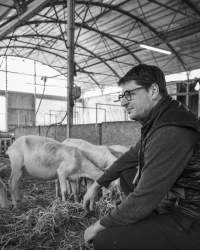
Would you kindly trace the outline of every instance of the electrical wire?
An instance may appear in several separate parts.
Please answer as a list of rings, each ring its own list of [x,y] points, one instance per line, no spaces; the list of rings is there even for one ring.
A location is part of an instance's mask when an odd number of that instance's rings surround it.
[[[42,96],[41,95],[40,101],[38,105],[37,110],[35,113],[35,118],[37,114],[41,105],[44,95],[46,86],[47,77],[45,75],[44,77],[44,84]]]

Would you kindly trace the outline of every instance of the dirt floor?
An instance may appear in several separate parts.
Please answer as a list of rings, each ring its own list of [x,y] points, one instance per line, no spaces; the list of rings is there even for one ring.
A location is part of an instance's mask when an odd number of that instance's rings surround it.
[[[95,213],[91,214],[87,214],[82,208],[81,204],[68,199],[68,202],[62,202],[58,199],[55,198],[55,182],[53,181],[43,182],[26,177],[21,180],[21,189],[24,190],[24,194],[23,201],[17,209],[0,209],[0,250],[39,250],[46,249],[51,250],[78,249],[82,250],[87,249],[93,249],[91,245],[85,245],[83,239],[83,234],[85,229],[99,218],[108,212],[115,206],[114,204],[115,197],[109,192],[96,203]],[[9,167],[8,168],[0,172],[0,176],[5,183],[7,184],[10,173]],[[1,159],[0,163],[1,167],[6,164],[9,166],[9,160]]]

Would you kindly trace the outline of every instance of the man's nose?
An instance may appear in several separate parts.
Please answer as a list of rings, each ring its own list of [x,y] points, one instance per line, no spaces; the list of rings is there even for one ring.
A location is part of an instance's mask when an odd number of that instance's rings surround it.
[[[121,105],[122,107],[126,107],[128,104],[128,100],[126,98],[122,98],[121,101]]]

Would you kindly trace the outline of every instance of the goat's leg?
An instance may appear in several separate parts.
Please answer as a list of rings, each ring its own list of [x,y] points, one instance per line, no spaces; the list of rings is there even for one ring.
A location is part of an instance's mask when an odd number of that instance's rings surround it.
[[[78,188],[77,190],[77,185],[76,181],[72,180],[74,181],[67,179],[66,180],[67,191],[66,191],[69,197],[74,197],[72,198],[76,201],[78,201],[78,195],[77,197],[78,190],[77,192]]]
[[[59,181],[57,178],[55,181],[55,192],[56,200],[59,196]]]
[[[66,201],[66,197],[65,197],[67,189],[66,184],[66,180],[65,167],[62,163],[57,170],[58,180],[59,180],[61,193],[62,201]]]
[[[65,196],[67,191],[71,191],[76,202],[77,200],[78,202],[78,189],[77,180],[73,181],[70,181],[70,178],[69,178],[74,170],[75,162],[75,160],[71,160],[71,162],[66,168],[66,163],[62,162],[58,168],[57,171],[58,178],[60,183],[60,187],[62,199],[63,202],[64,200],[65,202],[66,198]],[[67,190],[67,183],[69,183],[71,187]]]
[[[21,200],[22,196],[20,193],[19,188],[19,181],[22,174],[22,169],[20,168],[13,168],[11,174],[9,181],[9,185],[11,194],[12,203],[16,209],[17,205],[17,201]]]
[[[72,194],[72,190],[71,181],[68,179],[66,179],[66,183],[67,191],[66,191],[69,198]]]
[[[87,178],[86,181],[86,183],[87,191],[90,187],[94,182],[92,179]]]
[[[79,202],[79,196],[78,198],[79,192],[79,180],[78,179],[76,180],[71,182],[71,185],[73,197],[75,202]]]

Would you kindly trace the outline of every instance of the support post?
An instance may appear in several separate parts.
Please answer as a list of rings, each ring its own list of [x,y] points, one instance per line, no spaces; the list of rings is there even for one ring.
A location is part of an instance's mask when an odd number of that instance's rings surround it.
[[[31,125],[37,126],[36,125],[36,90],[37,92],[36,87],[36,81],[37,83],[36,78],[36,62],[34,59],[34,124]]]
[[[70,137],[71,137],[71,128],[73,124],[73,102],[72,93],[74,78],[74,19],[75,5],[75,1],[73,0],[68,0],[67,3],[67,35],[68,55],[68,65],[67,84],[67,135],[65,136]]]
[[[200,118],[200,89],[199,87],[198,94],[198,118]]]
[[[5,124],[6,122],[5,127],[7,132],[8,130],[8,70],[7,55],[6,57],[6,61],[5,59],[6,67],[6,81],[5,96],[5,107],[6,105],[5,110],[6,114],[5,115],[5,121],[6,119]]]
[[[98,122],[98,103],[96,103],[96,125]]]
[[[27,10],[22,14],[12,20],[8,22],[0,28],[0,40],[1,40],[7,36],[9,34],[15,31],[15,30],[20,24],[24,23],[42,10],[43,10],[46,5],[52,1],[50,0],[33,0],[35,1],[31,1],[31,3],[27,5]]]
[[[186,89],[186,105],[189,109],[189,78],[190,72],[186,72],[187,76]]]

